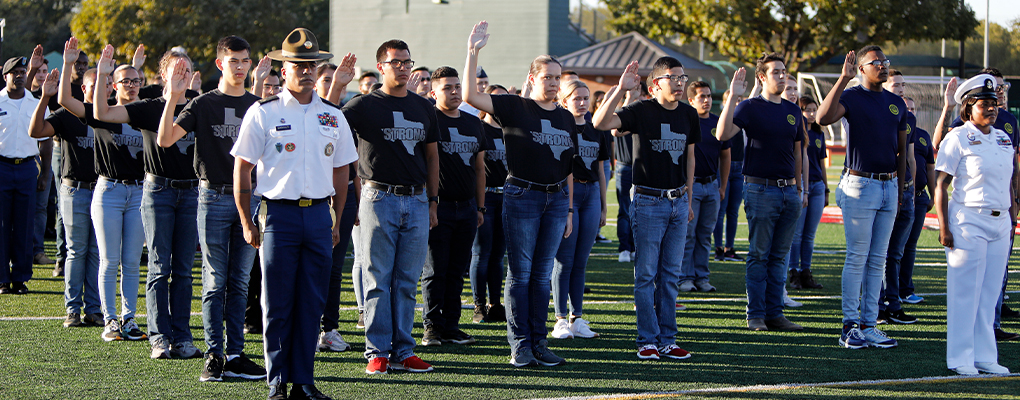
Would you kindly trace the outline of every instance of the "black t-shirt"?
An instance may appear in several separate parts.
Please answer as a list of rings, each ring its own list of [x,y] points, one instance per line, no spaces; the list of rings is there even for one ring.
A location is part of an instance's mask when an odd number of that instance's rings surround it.
[[[437,118],[432,103],[409,91],[405,97],[394,97],[376,89],[371,94],[355,97],[342,108],[345,117],[358,138],[359,168],[359,176],[363,179],[394,185],[420,185],[425,183],[427,176],[426,144],[438,142],[440,136]]]
[[[156,84],[150,84],[139,89],[138,98],[141,100],[159,98],[163,96],[163,86]],[[192,99],[198,97],[200,94],[196,91],[189,89],[185,90],[185,98]]]
[[[46,120],[52,127],[56,136],[62,140],[61,151],[61,177],[76,181],[85,182],[94,182],[97,178],[95,165],[94,134],[93,129],[89,127],[80,119],[65,109],[61,108],[48,116]]]
[[[436,109],[436,114],[439,125],[440,138],[438,142],[439,164],[440,168],[439,197],[449,201],[464,201],[475,197],[476,180],[477,176],[475,171],[476,157],[478,152],[487,150],[487,141],[483,133],[480,120],[476,117],[465,112],[460,112],[460,116],[456,118],[449,117]]]
[[[71,91],[72,97],[80,101],[83,101],[84,95],[80,84],[71,84]],[[62,108],[58,102],[58,96],[52,96],[48,102],[47,107],[51,112],[55,112]],[[31,92],[34,97],[41,100],[42,92],[42,87],[36,90]]]
[[[94,119],[93,105],[85,102],[86,116],[85,121],[88,126],[93,128],[94,136],[95,164],[95,171],[98,175],[119,180],[140,180],[144,178],[143,157],[144,140],[141,133],[127,124],[109,123]]]
[[[631,132],[633,144],[633,184],[657,189],[674,189],[686,184],[687,178],[687,145],[700,143],[701,135],[700,121],[696,109],[680,102],[675,110],[667,110],[653,98],[628,105],[616,113],[621,121],[620,132]]]
[[[142,133],[144,140],[144,148],[145,152],[144,161],[145,172],[174,180],[193,180],[197,179],[193,165],[195,149],[195,132],[189,132],[172,146],[168,148],[163,148],[158,145],[157,136],[160,122],[166,101],[163,97],[136,101],[124,106],[128,114],[131,126]],[[174,113],[175,119],[186,105],[178,104],[175,108]]]
[[[819,160],[827,158],[825,139],[823,133],[809,128],[808,134],[809,139],[807,152],[809,164],[809,182],[821,181],[825,178],[823,169]]]
[[[486,187],[503,187],[507,177],[506,148],[503,139],[503,133],[501,128],[493,126],[487,123],[482,123],[482,129],[486,136],[487,142],[485,158],[486,182]]]
[[[764,99],[760,96],[745,100],[738,104],[734,112],[733,123],[744,130],[747,140],[743,170],[743,175],[768,179],[791,179],[795,174],[794,142],[804,142],[803,118],[799,107],[794,103],[784,100],[777,104]]]
[[[491,95],[495,121],[503,127],[504,143],[506,147],[506,157],[509,174],[517,178],[540,184],[553,184],[563,181],[571,172],[572,159],[575,153],[575,145],[570,134],[574,128],[574,118],[567,110],[557,107],[552,110],[544,110],[534,100],[514,95]]]
[[[620,137],[614,137],[614,157],[618,166],[622,165],[629,166],[633,164],[633,143],[632,134]]]
[[[247,91],[242,96],[229,96],[217,89],[199,96],[187,104],[177,117],[175,123],[188,132],[193,132],[195,145],[194,170],[198,178],[208,181],[213,184],[231,184],[234,159],[230,152],[237,138],[242,120],[249,107],[260,99]]]
[[[719,141],[716,136],[717,125],[719,118],[717,115],[709,113],[707,118],[701,119],[700,123],[701,131],[701,140],[695,147],[695,155],[696,161],[695,176],[701,178],[718,175],[720,152],[731,147],[731,140]]]
[[[589,181],[598,181],[600,168],[598,168],[597,161],[608,160],[610,155],[610,147],[605,131],[596,130],[590,121],[582,125],[575,125],[575,129],[572,132],[572,139],[577,145],[572,170],[574,179]]]

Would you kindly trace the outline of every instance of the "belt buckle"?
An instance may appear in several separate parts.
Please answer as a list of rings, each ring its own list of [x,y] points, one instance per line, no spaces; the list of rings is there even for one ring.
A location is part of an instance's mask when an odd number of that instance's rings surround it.
[[[783,187],[789,186],[787,180],[781,179],[777,179],[776,181],[777,185],[776,186],[780,188],[785,188]]]
[[[299,199],[298,202],[299,207],[308,207],[312,205],[312,201],[311,199],[307,199],[301,198],[303,199]]]
[[[669,190],[665,190],[664,193],[666,198],[670,200],[675,200],[679,198],[680,196],[680,190],[676,189],[673,189]]]
[[[16,158],[18,159],[13,159],[15,165],[19,165],[25,162],[26,159],[22,158]]]
[[[996,217],[1000,216],[1001,212],[997,210],[991,210],[990,213],[991,216]]]

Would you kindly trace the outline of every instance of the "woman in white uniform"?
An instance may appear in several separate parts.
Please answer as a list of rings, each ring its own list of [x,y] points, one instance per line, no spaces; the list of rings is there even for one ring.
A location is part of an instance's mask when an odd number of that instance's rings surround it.
[[[939,150],[935,168],[938,173],[935,200],[940,227],[939,240],[946,248],[948,268],[947,275],[947,367],[962,375],[973,375],[981,372],[1001,374],[1009,373],[1008,369],[997,363],[998,356],[992,324],[995,306],[1004,275],[1009,252],[1010,223],[1014,214],[1010,200],[1013,196],[1010,184],[1014,152],[1009,135],[992,127],[997,115],[997,100],[994,88],[996,80],[991,76],[983,74],[974,77],[961,84],[954,96],[961,107],[961,119],[967,123],[948,133]],[[950,182],[954,186],[951,200],[947,192]]]

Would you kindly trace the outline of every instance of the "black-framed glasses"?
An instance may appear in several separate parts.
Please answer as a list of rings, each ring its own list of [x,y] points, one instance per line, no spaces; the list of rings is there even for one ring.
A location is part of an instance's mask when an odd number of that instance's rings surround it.
[[[402,67],[406,69],[413,68],[415,62],[412,60],[391,60],[382,62],[384,64],[388,64],[394,69],[399,69]]]
[[[138,78],[133,79],[125,78],[115,82],[125,86],[139,86],[143,83],[142,79]]]
[[[870,62],[866,63],[867,65],[871,65],[877,68],[886,67],[886,68],[890,67],[891,63],[891,61],[887,59],[883,60],[879,60],[877,59]]]
[[[685,74],[681,75],[672,75],[666,74],[668,75],[663,75],[655,78],[652,80],[667,79],[675,83],[679,83],[681,84],[685,83],[689,80],[689,76]]]
[[[1011,85],[1009,82],[1002,84],[996,86],[995,90],[999,92],[1006,92],[1010,89]]]

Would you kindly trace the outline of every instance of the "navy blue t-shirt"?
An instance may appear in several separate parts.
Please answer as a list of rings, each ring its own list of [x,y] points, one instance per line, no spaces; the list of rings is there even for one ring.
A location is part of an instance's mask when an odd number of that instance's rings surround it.
[[[1002,108],[999,108],[996,121],[993,125],[994,128],[1004,131],[1010,138],[1015,148],[1019,146],[1017,133],[1018,121],[1016,117],[1006,110]],[[963,121],[957,116],[949,127],[949,130],[964,125]]]
[[[795,159],[794,142],[803,141],[803,118],[799,107],[794,103],[784,100],[777,104],[764,99],[760,96],[739,102],[734,112],[733,123],[744,130],[747,142],[745,148],[743,174],[748,176],[769,179],[792,179],[795,174]]]
[[[730,142],[731,156],[731,162],[740,162],[744,161],[745,134],[741,129],[735,136],[728,140]]]
[[[897,171],[898,136],[900,131],[908,131],[907,112],[905,102],[898,96],[884,89],[876,93],[859,85],[845,90],[839,102],[845,109],[844,119],[848,127],[845,167],[859,171],[874,173],[889,173]]]
[[[695,145],[695,156],[696,160],[695,169],[695,177],[702,178],[718,175],[719,159],[721,151],[730,148],[731,144],[731,140],[719,141],[716,136],[716,132],[719,116],[710,113],[707,118],[700,119],[701,133],[701,141]]]
[[[591,181],[598,181],[599,173],[597,162],[609,159],[609,143],[604,131],[596,130],[590,121],[582,125],[575,125],[575,128],[571,136],[577,146],[574,158],[572,169],[573,178],[578,180]]]
[[[915,190],[919,190],[925,187],[928,182],[927,169],[927,164],[934,164],[935,160],[935,154],[929,133],[918,127],[914,132],[914,153],[917,170],[915,177]]]
[[[809,166],[809,182],[822,181],[825,177],[823,169],[820,160],[827,158],[826,151],[826,147],[824,133],[818,131],[813,129],[808,129],[808,137],[809,141],[807,150]]]
[[[695,109],[687,104],[679,103],[675,109],[671,110],[665,108],[653,98],[628,105],[616,112],[621,122],[620,132],[631,132],[630,138],[633,146],[633,185],[659,189],[675,189],[687,184],[687,169],[688,145],[700,142],[701,136],[700,120]],[[625,137],[618,142],[626,141]]]

